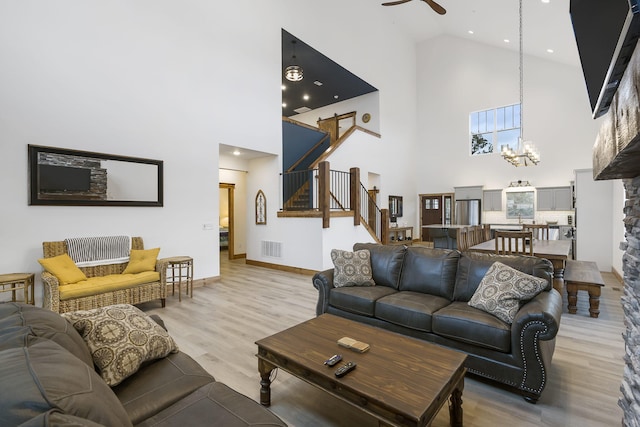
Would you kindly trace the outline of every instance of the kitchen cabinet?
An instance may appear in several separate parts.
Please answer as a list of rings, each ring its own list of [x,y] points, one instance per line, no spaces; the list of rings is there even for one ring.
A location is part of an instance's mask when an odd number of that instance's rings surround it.
[[[483,191],[483,205],[482,207],[483,211],[502,211],[503,207],[502,202],[502,189],[495,190],[487,190]]]
[[[454,187],[455,195],[455,200],[464,200],[477,199],[481,200],[483,197],[483,193],[482,186],[466,186],[462,187]]]
[[[537,211],[568,211],[573,209],[572,194],[572,190],[570,186],[564,187],[553,187],[537,188]]]

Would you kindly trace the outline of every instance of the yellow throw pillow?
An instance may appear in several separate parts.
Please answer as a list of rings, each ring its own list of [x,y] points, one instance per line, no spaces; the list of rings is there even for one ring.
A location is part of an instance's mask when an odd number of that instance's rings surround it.
[[[76,283],[80,281],[87,280],[87,278],[83,272],[77,267],[72,259],[66,253],[61,255],[53,257],[39,259],[38,261],[44,268],[48,272],[57,277],[61,285]]]
[[[133,274],[148,271],[154,271],[156,264],[160,248],[153,248],[155,249],[141,250],[130,250],[130,259],[128,264],[122,274]]]

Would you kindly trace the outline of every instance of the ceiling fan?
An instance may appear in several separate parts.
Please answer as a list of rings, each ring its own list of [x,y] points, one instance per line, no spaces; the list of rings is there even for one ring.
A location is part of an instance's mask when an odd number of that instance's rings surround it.
[[[435,12],[443,16],[446,12],[446,10],[440,5],[433,0],[421,0],[423,1],[429,5]],[[408,2],[412,0],[396,0],[398,1],[394,1],[383,3],[381,4],[384,6],[390,6],[399,5]]]

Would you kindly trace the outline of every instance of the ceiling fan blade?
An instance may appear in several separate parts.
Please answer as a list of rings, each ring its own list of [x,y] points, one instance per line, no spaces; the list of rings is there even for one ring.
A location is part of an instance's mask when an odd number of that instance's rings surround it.
[[[399,1],[394,1],[383,3],[381,4],[384,6],[392,6],[402,4],[410,1],[412,0],[397,0]]]
[[[440,5],[433,0],[422,0],[426,3],[437,13],[441,15],[442,15],[446,14],[446,10]]]

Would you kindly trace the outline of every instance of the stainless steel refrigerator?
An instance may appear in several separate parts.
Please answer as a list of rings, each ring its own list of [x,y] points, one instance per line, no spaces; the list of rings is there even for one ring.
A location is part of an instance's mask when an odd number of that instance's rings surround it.
[[[455,200],[455,225],[479,225],[481,221],[481,201],[478,199],[471,199],[467,200]]]

